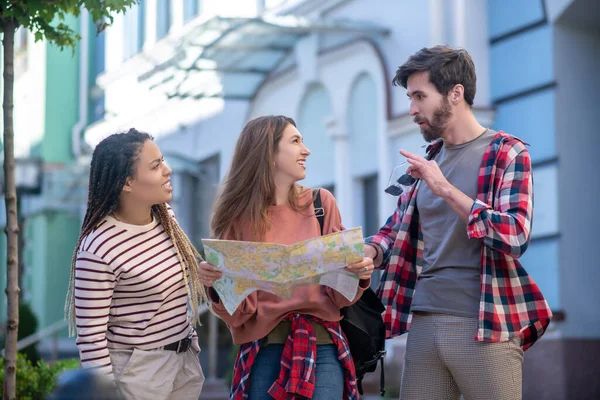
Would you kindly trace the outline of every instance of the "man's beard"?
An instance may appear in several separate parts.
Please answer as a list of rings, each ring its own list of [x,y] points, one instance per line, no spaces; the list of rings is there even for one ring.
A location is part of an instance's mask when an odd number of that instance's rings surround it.
[[[438,108],[434,113],[432,121],[430,122],[423,117],[417,115],[414,119],[415,123],[423,122],[427,123],[425,127],[421,128],[421,132],[425,141],[430,142],[441,138],[447,126],[448,121],[452,115],[452,111],[451,106],[447,98],[443,97]]]

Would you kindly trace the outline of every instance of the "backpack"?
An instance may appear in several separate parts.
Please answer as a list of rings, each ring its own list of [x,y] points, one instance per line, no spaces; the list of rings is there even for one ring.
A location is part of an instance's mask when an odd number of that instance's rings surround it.
[[[385,393],[384,385],[385,381],[384,369],[385,343],[385,326],[381,314],[386,310],[378,297],[372,289],[368,287],[356,303],[341,310],[343,318],[339,323],[347,338],[356,371],[358,392],[363,395],[362,380],[367,372],[375,372],[379,360],[381,365],[380,388],[382,398]],[[321,235],[323,235],[325,211],[322,206],[319,189],[313,189],[313,193],[315,213],[321,229]]]

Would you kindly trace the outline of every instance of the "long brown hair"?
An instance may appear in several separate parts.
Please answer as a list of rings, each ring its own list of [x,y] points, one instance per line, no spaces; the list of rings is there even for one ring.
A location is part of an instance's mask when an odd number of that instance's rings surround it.
[[[212,235],[216,238],[221,238],[230,233],[234,223],[249,224],[255,233],[253,240],[262,240],[270,225],[268,214],[268,208],[275,204],[274,161],[274,156],[285,129],[290,124],[296,127],[296,123],[291,117],[279,116],[262,116],[249,121],[244,127],[238,139],[228,175],[223,182],[220,192],[215,202],[211,224]],[[300,185],[294,184],[290,189],[288,197],[289,203],[295,211],[307,208],[311,203],[299,204]],[[236,231],[234,239],[241,239],[240,232]]]
[[[70,282],[65,307],[65,317],[69,322],[69,333],[74,335],[76,315],[75,311],[74,292],[76,263],[80,247],[82,242],[106,216],[115,211],[118,204],[120,194],[127,178],[134,176],[135,168],[141,148],[146,141],[154,139],[149,135],[131,128],[127,133],[113,134],[99,143],[93,152],[90,171],[87,209],[82,226],[80,235],[72,258]],[[174,244],[178,259],[182,268],[183,276],[192,311],[192,323],[196,324],[198,320],[197,310],[200,303],[207,300],[206,294],[198,276],[198,261],[201,257],[188,238],[168,211],[167,205],[165,203],[152,206],[152,211]]]

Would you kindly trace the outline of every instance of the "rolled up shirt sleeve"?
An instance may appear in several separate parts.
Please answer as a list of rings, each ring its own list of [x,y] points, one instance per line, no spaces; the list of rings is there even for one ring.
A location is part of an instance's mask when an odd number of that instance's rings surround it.
[[[485,245],[514,258],[518,258],[524,253],[528,246],[531,234],[531,225],[533,209],[533,180],[530,157],[528,151],[524,147],[510,163],[505,170],[500,183],[499,194],[496,198],[499,203],[494,207],[479,200],[474,201],[469,217],[467,228],[467,233],[470,238],[481,238]]]

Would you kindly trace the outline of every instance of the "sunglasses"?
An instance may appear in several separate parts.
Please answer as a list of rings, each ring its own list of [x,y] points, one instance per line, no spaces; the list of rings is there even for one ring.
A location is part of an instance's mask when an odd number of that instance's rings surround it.
[[[410,186],[414,184],[417,179],[412,176],[408,174],[404,174],[401,176],[392,184],[392,177],[394,176],[394,172],[399,168],[407,164],[406,160],[395,167],[394,168],[391,173],[388,182],[388,186],[385,190],[385,192],[393,196],[400,196],[404,190],[402,186]],[[424,144],[419,147],[419,149],[425,148],[429,144]]]
[[[397,168],[401,167],[407,163],[405,161],[394,168],[392,172],[388,181],[388,186],[385,190],[385,192],[393,196],[400,196],[404,190],[402,186],[410,186],[416,182],[416,178],[408,174],[404,174],[401,176],[392,184],[391,180]]]

